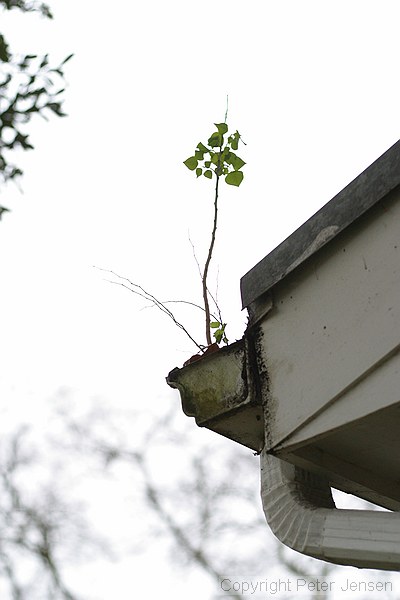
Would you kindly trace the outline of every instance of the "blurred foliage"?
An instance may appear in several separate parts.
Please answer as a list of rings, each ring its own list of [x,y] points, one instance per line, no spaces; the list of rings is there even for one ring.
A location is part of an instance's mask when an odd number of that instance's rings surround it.
[[[54,114],[60,117],[66,116],[63,107],[62,95],[65,89],[64,65],[70,60],[73,55],[69,55],[56,67],[50,65],[48,55],[40,56],[33,54],[18,54],[12,52],[4,36],[0,32],[0,186],[10,180],[15,180],[23,174],[22,169],[16,165],[9,157],[16,150],[29,150],[34,148],[26,131],[25,127],[30,121],[33,115],[39,115],[47,120],[49,114]],[[24,12],[36,12],[47,18],[53,18],[51,11],[46,4],[33,1],[29,2],[25,0],[0,0],[0,7],[5,10],[18,9]],[[8,208],[0,205],[0,218]]]
[[[31,426],[21,424],[11,433],[2,433],[0,440],[0,594],[1,600],[77,600],[81,598],[70,587],[67,575],[68,568],[79,560],[86,560],[101,548],[95,536],[91,537],[88,524],[83,514],[82,503],[67,497],[66,490],[71,488],[71,482],[66,483],[64,473],[71,469],[67,453],[59,449],[50,438],[49,434],[37,431]]]
[[[40,2],[33,1],[29,2],[25,0],[0,0],[0,6],[1,6],[8,10],[15,8],[19,9],[23,12],[38,12],[44,16],[48,18],[53,18],[51,11],[47,4]]]

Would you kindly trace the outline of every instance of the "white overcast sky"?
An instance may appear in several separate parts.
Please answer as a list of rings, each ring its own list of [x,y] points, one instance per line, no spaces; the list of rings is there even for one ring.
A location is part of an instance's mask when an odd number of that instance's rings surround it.
[[[116,406],[152,406],[156,412],[179,398],[163,382],[168,371],[183,362],[194,349],[175,327],[124,289],[108,284],[94,265],[113,270],[144,286],[163,300],[177,299],[200,300],[200,282],[188,238],[189,232],[201,263],[209,244],[213,187],[208,180],[197,180],[182,164],[200,141],[206,141],[216,122],[223,121],[227,93],[229,97],[228,125],[240,131],[246,144],[238,152],[246,162],[244,182],[240,188],[222,188],[214,276],[219,270],[219,297],[232,341],[242,335],[245,324],[239,293],[240,277],[400,138],[399,42],[400,3],[396,0],[215,1],[162,0],[77,1],[51,1],[55,21],[45,21],[33,15],[1,15],[2,29],[14,51],[48,53],[55,63],[73,51],[76,55],[67,65],[66,119],[39,120],[30,129],[35,150],[20,159],[26,172],[21,182],[23,195],[12,185],[2,190],[1,203],[12,209],[0,223],[0,276],[1,286],[0,389],[4,406],[11,401],[22,411],[33,411],[64,386],[86,397],[102,396]],[[188,327],[202,335],[202,315],[185,311]]]

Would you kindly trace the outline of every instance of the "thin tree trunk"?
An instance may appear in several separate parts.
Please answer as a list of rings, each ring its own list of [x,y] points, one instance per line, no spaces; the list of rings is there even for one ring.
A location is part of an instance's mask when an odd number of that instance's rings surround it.
[[[215,241],[217,225],[218,209],[218,196],[220,160],[220,157],[219,159],[216,171],[216,181],[214,205],[214,219],[210,245],[202,277],[203,297],[205,311],[206,333],[206,337],[207,345],[211,345],[212,341],[211,339],[210,322],[210,311],[207,284],[207,280],[209,268],[212,257]],[[222,150],[220,149],[220,155]]]

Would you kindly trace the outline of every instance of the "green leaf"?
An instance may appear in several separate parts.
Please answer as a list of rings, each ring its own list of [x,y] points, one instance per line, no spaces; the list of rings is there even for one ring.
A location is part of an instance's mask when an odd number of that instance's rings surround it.
[[[231,153],[230,150],[228,146],[227,147],[226,145],[221,154],[221,160],[224,162],[229,162],[229,158]]]
[[[241,169],[246,163],[239,157],[233,153],[232,152],[230,156],[228,162],[232,165],[235,171],[237,171]]]
[[[236,186],[236,187],[240,186],[244,176],[242,171],[234,171],[230,173],[225,177],[225,180],[227,184]]]
[[[200,142],[197,146],[197,149],[201,152],[205,153],[209,152],[209,150],[205,145]]]
[[[216,126],[218,131],[221,135],[223,135],[228,131],[228,127],[226,123],[222,123],[218,124],[215,123]]]
[[[240,135],[238,131],[236,131],[234,135],[233,133],[231,144],[233,150],[237,150],[240,138]]]
[[[195,170],[198,165],[198,160],[196,159],[197,158],[193,156],[184,161],[185,166],[187,166],[187,168],[193,171],[194,170]]]
[[[211,148],[213,148],[222,146],[223,142],[223,136],[218,132],[214,132],[210,137],[208,140],[208,143]]]
[[[204,153],[202,151],[196,150],[195,153],[195,158],[201,161],[204,159]]]
[[[196,167],[196,176],[198,177],[202,175],[202,168],[198,167],[197,169]]]
[[[218,345],[221,341],[223,336],[223,334],[222,330],[219,329],[213,333],[215,334],[213,335]]]
[[[210,328],[219,328],[221,324],[220,323],[216,321],[217,322],[211,322],[210,324]]]
[[[213,178],[212,177],[212,170],[207,170],[204,172],[204,176],[209,179]]]
[[[211,165],[211,161],[205,161],[204,164],[206,168],[209,168]]]

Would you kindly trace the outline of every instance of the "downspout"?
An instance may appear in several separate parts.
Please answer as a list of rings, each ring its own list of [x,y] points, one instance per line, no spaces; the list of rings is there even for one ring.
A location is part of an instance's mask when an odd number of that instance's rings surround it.
[[[400,571],[400,513],[363,510],[336,509],[328,481],[323,478],[268,454],[264,449],[261,455],[261,492],[264,511],[268,523],[275,536],[285,545],[303,554],[332,563],[365,568]]]

